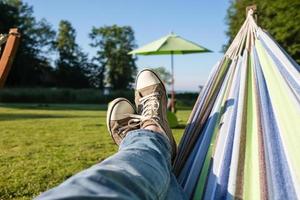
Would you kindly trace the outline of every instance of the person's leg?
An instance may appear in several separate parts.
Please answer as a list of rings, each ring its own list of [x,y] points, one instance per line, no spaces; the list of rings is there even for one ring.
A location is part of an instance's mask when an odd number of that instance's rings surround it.
[[[57,187],[46,192],[41,195],[37,199],[109,199],[165,199],[169,189],[171,173],[171,148],[169,143],[165,137],[158,133],[140,129],[129,132],[122,142],[119,151],[115,154],[102,162],[90,168],[75,175]]]
[[[119,152],[99,164],[92,167],[72,177],[57,187],[39,196],[38,199],[166,199],[185,199],[184,194],[171,171],[171,160],[176,153],[176,144],[166,118],[166,92],[163,84],[156,74],[150,70],[145,70],[138,74],[136,92],[136,103],[139,115],[136,114],[134,108],[128,100],[121,98],[114,100],[109,106],[107,118],[108,129],[113,139],[120,147]],[[138,130],[130,131],[138,128],[142,128]],[[138,121],[138,126],[135,125]]]

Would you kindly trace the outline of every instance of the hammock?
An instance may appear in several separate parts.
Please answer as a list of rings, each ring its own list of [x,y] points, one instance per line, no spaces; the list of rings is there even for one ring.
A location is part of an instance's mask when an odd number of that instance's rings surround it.
[[[17,29],[10,29],[10,31],[8,35],[2,34],[0,34],[0,87],[1,89],[3,87],[11,67],[12,63],[13,60],[16,53],[20,38],[20,34],[19,34]],[[6,43],[1,56],[2,49],[1,48],[2,47],[4,46],[4,43]]]
[[[201,92],[194,107],[184,134],[179,146],[179,151],[174,164],[174,171],[179,182],[190,199],[231,199],[235,198],[248,199],[295,199],[300,198],[300,84],[299,65],[293,60],[286,53],[265,31],[258,27],[253,17],[253,10],[250,10],[244,23],[222,59],[213,69],[206,85]]]

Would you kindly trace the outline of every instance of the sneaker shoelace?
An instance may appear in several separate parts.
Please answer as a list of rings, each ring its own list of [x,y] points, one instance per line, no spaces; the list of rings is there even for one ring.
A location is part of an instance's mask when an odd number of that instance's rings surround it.
[[[138,128],[138,127],[140,124],[140,120],[132,116],[134,114],[123,114],[125,115],[132,118],[132,119],[129,120],[127,124],[128,125],[123,126],[118,129],[118,133],[117,134],[122,137],[125,137],[127,132],[134,129]]]
[[[129,114],[127,115],[133,118],[133,121],[129,121],[129,125],[130,123],[131,122],[139,122],[141,123],[147,120],[154,120],[152,119],[160,120],[158,113],[159,106],[160,106],[158,98],[159,93],[158,92],[152,93],[139,99],[140,104],[142,105],[142,111],[140,115],[136,114]]]
[[[139,99],[139,101],[142,106],[142,112],[140,115],[136,114],[123,114],[131,118],[128,122],[126,126],[120,127],[118,130],[118,134],[121,136],[125,137],[125,136],[128,131],[138,127],[139,126],[143,123],[150,120],[160,127],[159,123],[157,121],[161,120],[160,119],[158,112],[159,106],[160,106],[158,98],[159,94],[160,93],[156,92],[145,96]]]
[[[142,121],[150,119],[153,119],[160,120],[160,118],[158,114],[158,110],[160,105],[158,98],[159,94],[160,93],[156,92],[154,93],[153,93],[143,97],[140,99],[139,100],[142,106],[142,114],[141,112],[142,119],[141,119]]]

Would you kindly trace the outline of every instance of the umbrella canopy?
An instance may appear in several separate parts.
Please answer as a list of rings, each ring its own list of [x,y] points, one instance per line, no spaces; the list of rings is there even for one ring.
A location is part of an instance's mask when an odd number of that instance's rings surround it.
[[[171,110],[175,112],[175,107],[174,103],[175,103],[174,81],[174,76],[173,55],[176,54],[187,54],[198,53],[211,52],[211,51],[195,43],[181,37],[175,34],[172,33],[168,35],[157,40],[137,49],[130,52],[128,53],[130,54],[145,55],[171,55],[171,67],[172,81],[171,102]]]
[[[194,53],[211,52],[211,51],[195,43],[185,39],[175,34],[172,33],[168,35],[157,40],[137,49],[130,52],[129,54],[148,55],[158,55],[177,54],[189,54]]]

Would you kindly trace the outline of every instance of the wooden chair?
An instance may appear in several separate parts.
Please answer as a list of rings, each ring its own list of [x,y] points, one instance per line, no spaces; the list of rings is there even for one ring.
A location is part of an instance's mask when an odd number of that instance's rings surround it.
[[[20,40],[20,35],[17,28],[12,28],[14,29],[10,29],[9,34],[8,34],[5,46],[2,52],[2,57],[0,54],[0,88],[3,88],[4,85],[7,77],[11,68],[15,54],[16,54],[17,50]]]

